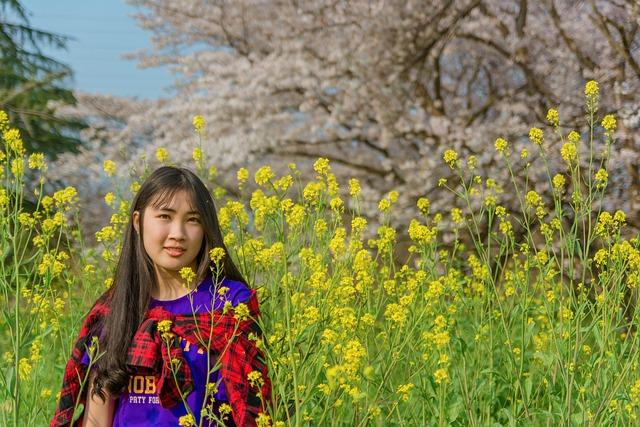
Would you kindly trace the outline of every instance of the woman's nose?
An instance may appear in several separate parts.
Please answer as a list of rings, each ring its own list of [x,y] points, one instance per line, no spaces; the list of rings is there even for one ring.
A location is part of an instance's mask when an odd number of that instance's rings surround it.
[[[168,237],[171,238],[178,240],[182,240],[185,238],[185,234],[184,225],[181,221],[173,221],[170,228],[169,235]]]

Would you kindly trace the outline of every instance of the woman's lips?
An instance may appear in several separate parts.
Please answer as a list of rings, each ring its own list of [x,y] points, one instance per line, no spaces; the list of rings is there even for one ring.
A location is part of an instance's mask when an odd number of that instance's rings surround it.
[[[181,248],[175,248],[165,247],[164,249],[170,256],[174,257],[178,257],[182,255],[185,251],[185,249]]]

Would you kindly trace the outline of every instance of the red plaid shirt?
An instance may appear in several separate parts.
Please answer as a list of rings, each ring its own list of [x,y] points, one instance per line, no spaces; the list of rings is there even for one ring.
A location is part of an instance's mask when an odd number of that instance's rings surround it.
[[[250,299],[246,304],[249,310],[249,318],[241,321],[236,320],[233,308],[224,314],[218,312],[193,315],[175,315],[159,307],[149,310],[133,339],[127,357],[127,364],[136,370],[145,369],[155,375],[159,398],[163,407],[170,407],[181,402],[180,393],[185,396],[193,390],[193,383],[189,366],[184,359],[179,342],[181,337],[195,345],[210,344],[208,348],[220,356],[220,374],[225,384],[235,424],[239,426],[256,426],[255,417],[265,410],[261,402],[270,403],[271,395],[271,385],[262,353],[249,338],[251,332],[259,336],[259,329],[255,321],[260,315],[256,292],[252,289]],[[82,326],[71,356],[66,367],[58,405],[50,426],[66,426],[72,424],[76,402],[85,403],[87,386],[81,390],[80,384],[86,375],[86,367],[80,363],[90,344],[89,339],[97,324],[108,312],[107,297],[105,293],[96,303],[90,311]],[[163,339],[157,329],[158,321],[170,320],[172,337],[168,340]],[[248,374],[253,371],[259,372],[263,380],[262,386],[252,387],[248,381]],[[175,382],[169,366],[172,362],[177,372]]]

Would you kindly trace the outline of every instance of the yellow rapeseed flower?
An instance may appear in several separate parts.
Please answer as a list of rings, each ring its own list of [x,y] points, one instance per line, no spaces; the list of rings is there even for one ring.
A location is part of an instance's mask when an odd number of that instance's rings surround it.
[[[26,152],[23,146],[23,143],[20,132],[17,128],[11,128],[3,132],[3,138],[9,150],[10,150],[21,156]]]
[[[422,197],[420,198],[419,198],[417,202],[417,206],[420,211],[423,215],[427,215],[429,211],[430,206],[430,202],[428,198]]]
[[[452,219],[455,224],[461,224],[463,221],[462,211],[458,208],[453,208],[451,211],[451,215]]]
[[[570,142],[577,143],[579,142],[581,138],[579,133],[574,130],[573,130],[571,131],[570,131],[567,137],[567,138],[569,141]]]
[[[317,236],[322,236],[327,230],[327,224],[325,220],[321,218],[320,218],[315,221],[314,226],[314,231]]]
[[[577,151],[577,147],[575,143],[571,142],[566,142],[568,143],[564,143],[561,149],[561,156],[566,163],[570,164],[577,159],[578,152]]]
[[[409,394],[412,389],[415,386],[411,383],[399,385],[396,392],[403,401],[408,401],[409,399]]]
[[[44,171],[45,169],[46,171],[47,166],[44,159],[44,154],[42,153],[34,153],[29,156],[28,161],[28,165],[30,169],[35,169]]]
[[[218,264],[224,258],[225,254],[225,250],[221,247],[215,247],[210,250],[209,255],[211,260],[214,264]]]
[[[195,427],[196,425],[195,419],[193,415],[191,414],[186,414],[188,415],[181,416],[178,421],[180,427]]]
[[[262,412],[260,413],[259,413],[255,420],[256,422],[257,427],[271,427],[271,417],[267,414],[263,412]]]
[[[161,163],[165,163],[168,159],[169,155],[168,156],[168,152],[165,147],[160,147],[156,149],[155,155],[157,160]]]
[[[24,159],[22,158],[17,158],[12,160],[11,165],[11,171],[13,175],[17,178],[21,178],[24,174]]]
[[[367,225],[367,220],[363,217],[355,217],[351,222],[351,230],[352,234],[357,235],[361,234],[365,229]]]
[[[108,176],[110,177],[114,175],[117,170],[117,166],[116,163],[111,160],[105,160],[103,164],[103,169],[107,175]]]
[[[294,229],[298,227],[303,222],[306,217],[306,212],[304,206],[299,204],[295,203],[285,213],[285,221],[287,222],[288,226]]]
[[[22,358],[19,360],[18,369],[18,376],[20,380],[24,380],[28,379],[30,375],[32,370],[32,366],[28,358]]]
[[[224,420],[228,418],[228,415],[232,413],[232,409],[230,405],[226,403],[222,403],[219,407],[218,411],[219,411],[221,417]],[[215,387],[215,391],[212,391],[211,395],[213,395],[217,393],[218,389],[217,384],[212,384],[217,387]]]
[[[193,160],[197,162],[201,162],[203,158],[203,152],[201,148],[199,147],[197,147],[193,149],[192,156]]]
[[[268,182],[275,177],[275,175],[271,169],[271,167],[267,165],[268,166],[263,166],[256,171],[255,176],[255,182],[259,185],[264,185]]]
[[[407,309],[401,305],[395,303],[391,303],[386,307],[384,315],[387,320],[398,325],[402,325],[405,323],[407,316]]]
[[[505,153],[505,152],[508,148],[508,143],[505,139],[501,138],[497,138],[494,145],[497,152],[501,153]]]
[[[535,127],[530,129],[529,134],[529,138],[531,142],[539,146],[543,145],[544,135],[542,129],[536,128]]]
[[[349,193],[351,197],[356,198],[360,193],[361,189],[360,184],[358,180],[354,178],[353,178],[349,180]]]
[[[449,378],[448,371],[444,368],[439,368],[433,373],[435,382],[438,384],[444,383],[448,382]]]
[[[536,207],[542,204],[542,198],[536,191],[532,190],[526,194],[525,200],[528,206],[532,207]]]
[[[0,130],[1,132],[5,131],[9,124],[9,118],[7,114],[4,110],[0,110]]]
[[[190,267],[184,267],[179,270],[179,273],[182,279],[185,280],[188,285],[192,283],[195,278],[196,274]]]
[[[239,303],[238,305],[234,307],[234,316],[237,320],[242,321],[248,318],[249,318],[250,313],[248,308],[246,304],[244,303]]]
[[[329,164],[329,160],[325,158],[320,158],[314,163],[313,167],[316,172],[320,175],[326,175],[331,169],[330,165]]]
[[[559,126],[559,115],[557,110],[552,108],[550,109],[549,109],[547,113],[546,118],[550,125],[554,127],[554,128]]]
[[[593,80],[589,80],[585,85],[585,90],[584,90],[586,98],[589,99],[597,99],[599,96],[599,87],[597,82]]]
[[[617,127],[617,123],[614,115],[610,114],[605,116],[602,120],[601,124],[606,131],[610,134],[614,132],[615,131]]]
[[[342,212],[344,207],[344,203],[340,197],[335,197],[330,200],[330,201],[329,205],[331,210],[337,213],[338,213]]]
[[[386,213],[390,210],[391,206],[391,202],[386,198],[379,200],[378,208],[381,212]]]
[[[45,400],[50,398],[52,394],[52,391],[48,388],[43,388],[40,394],[41,398]]]
[[[446,149],[443,155],[443,160],[448,164],[451,169],[455,168],[457,166],[458,154],[457,152],[451,149]]]
[[[602,168],[597,171],[595,175],[595,179],[597,184],[597,189],[602,189],[606,187],[608,180],[608,173],[604,168],[603,170]]]
[[[293,177],[290,175],[285,175],[279,179],[274,182],[274,187],[279,190],[284,191],[286,191],[293,183]]]
[[[109,206],[112,207],[115,200],[115,196],[114,193],[110,192],[109,192],[105,195],[104,199],[105,203]]]
[[[237,177],[238,183],[241,185],[245,183],[248,180],[249,176],[249,171],[245,168],[243,167],[238,170],[236,175]]]
[[[247,376],[247,380],[248,380],[251,387],[262,387],[264,383],[264,379],[262,378],[262,374],[258,371],[252,370]]]
[[[552,182],[554,188],[557,192],[561,192],[564,188],[566,181],[564,175],[563,175],[559,173],[553,177]]]
[[[65,204],[71,204],[77,202],[77,191],[74,186],[69,186],[61,190],[56,191],[53,196],[53,201],[55,201],[56,206],[61,206]],[[44,197],[43,199],[43,205],[44,203]]]
[[[201,134],[204,132],[206,124],[205,123],[204,117],[201,115],[195,115],[192,120],[192,122],[194,129],[197,133]]]
[[[162,334],[170,332],[170,329],[172,325],[172,321],[170,320],[162,320],[158,322],[157,327],[158,332]]]

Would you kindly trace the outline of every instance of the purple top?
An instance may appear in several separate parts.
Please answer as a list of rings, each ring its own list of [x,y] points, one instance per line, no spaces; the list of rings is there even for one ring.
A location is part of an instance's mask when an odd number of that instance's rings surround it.
[[[133,374],[130,378],[128,388],[118,399],[114,417],[113,426],[148,426],[161,427],[178,425],[178,419],[187,413],[183,403],[168,409],[163,408],[160,404],[155,385],[155,377],[143,373],[139,375]],[[190,294],[174,300],[163,301],[152,299],[149,308],[160,306],[174,314],[202,313],[211,310],[212,301],[214,310],[221,310],[227,300],[234,306],[250,298],[250,290],[244,283],[225,279],[215,287],[209,274]],[[196,426],[199,422],[205,394],[206,377],[208,370],[207,353],[204,348],[190,343],[183,339],[181,343],[185,359],[191,370],[195,388],[185,399],[196,419]],[[216,417],[219,404],[228,401],[226,389],[217,369],[210,376],[209,384],[219,382],[213,407]],[[227,287],[228,291],[222,296],[216,293],[221,287]],[[211,356],[209,362],[212,368],[215,364],[215,358]],[[210,423],[205,420],[204,425],[216,425],[215,421]],[[232,421],[226,424],[233,425]]]

